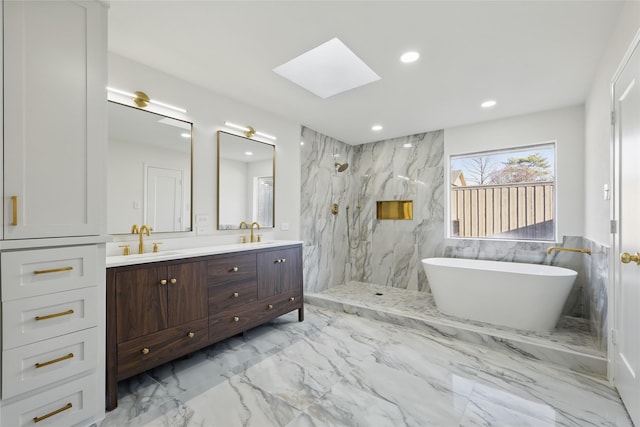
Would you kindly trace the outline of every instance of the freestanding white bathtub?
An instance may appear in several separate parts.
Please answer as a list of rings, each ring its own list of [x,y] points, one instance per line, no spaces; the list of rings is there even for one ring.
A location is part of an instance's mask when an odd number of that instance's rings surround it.
[[[560,267],[532,264],[452,258],[429,258],[422,261],[438,311],[448,315],[524,330],[541,332],[554,330],[563,308],[577,275],[575,271]]]

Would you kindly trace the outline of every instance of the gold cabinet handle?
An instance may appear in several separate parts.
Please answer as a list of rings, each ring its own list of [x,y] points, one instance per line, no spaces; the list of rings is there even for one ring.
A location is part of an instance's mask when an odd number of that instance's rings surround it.
[[[12,221],[11,225],[16,226],[18,225],[18,215],[17,196],[13,196],[11,197],[12,201]]]
[[[188,334],[188,338],[193,338],[195,335],[195,333],[193,332],[189,332]]]
[[[286,258],[284,258],[280,261],[283,263],[287,262],[286,261]]]
[[[626,252],[625,252],[620,255],[620,259],[622,263],[627,263],[634,262],[639,265],[640,265],[640,253],[637,252],[634,256]]]
[[[145,355],[149,354],[150,350],[149,348],[143,348],[141,351],[142,354]]]
[[[70,315],[74,313],[74,310],[71,309],[66,311],[48,315],[42,316],[36,316],[35,319],[37,321],[50,319],[67,315]]]
[[[236,266],[235,265],[232,269],[233,272],[235,272],[239,271],[239,268]]]
[[[233,319],[234,322],[238,322],[240,319],[239,317],[235,316]]]
[[[239,293],[238,292],[234,292],[232,296],[235,298],[238,298],[239,297]]]
[[[175,284],[177,283],[177,279],[175,278],[171,278],[170,281],[171,284]]]
[[[273,309],[273,305],[271,304],[269,304],[267,308],[268,310],[272,310]]]
[[[42,416],[33,418],[34,423],[37,423],[56,415],[64,411],[72,408],[73,407],[72,403],[67,403],[65,406],[52,412]]]
[[[73,267],[69,266],[70,267],[63,267],[54,269],[40,270],[36,270],[32,273],[35,275],[46,274],[60,272],[69,271],[73,270]]]
[[[278,259],[274,262],[276,263],[280,263],[283,261],[280,259]]]
[[[162,279],[161,281],[160,279],[160,283],[161,285],[165,285],[167,284],[167,280],[166,279]]]
[[[291,302],[295,301],[295,297],[290,297],[289,300]]]
[[[70,359],[74,357],[74,353],[70,353],[66,355],[46,362],[40,363],[35,363],[35,368],[40,368],[53,364],[66,360]]]

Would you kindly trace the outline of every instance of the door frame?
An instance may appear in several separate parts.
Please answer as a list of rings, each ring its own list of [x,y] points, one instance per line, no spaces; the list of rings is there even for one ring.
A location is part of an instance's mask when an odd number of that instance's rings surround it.
[[[618,303],[619,299],[617,282],[621,265],[618,261],[618,254],[620,250],[620,236],[619,232],[620,216],[619,204],[621,199],[620,190],[620,161],[619,148],[616,144],[616,119],[614,115],[616,111],[616,104],[614,96],[614,85],[624,70],[636,48],[640,49],[640,30],[639,28],[627,49],[611,79],[609,87],[610,93],[610,110],[611,114],[610,133],[610,163],[612,194],[610,202],[610,217],[612,221],[610,243],[611,249],[609,259],[608,316],[607,320],[608,324],[607,345],[608,373],[607,377],[610,383],[614,385],[616,348],[615,338],[618,328]]]

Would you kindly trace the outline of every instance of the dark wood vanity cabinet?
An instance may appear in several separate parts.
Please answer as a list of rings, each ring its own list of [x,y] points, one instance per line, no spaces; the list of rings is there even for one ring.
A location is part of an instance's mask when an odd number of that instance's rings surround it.
[[[117,407],[117,382],[266,322],[283,314],[298,309],[300,322],[304,317],[302,282],[302,257],[301,244],[227,254],[109,268],[107,270],[107,410]]]

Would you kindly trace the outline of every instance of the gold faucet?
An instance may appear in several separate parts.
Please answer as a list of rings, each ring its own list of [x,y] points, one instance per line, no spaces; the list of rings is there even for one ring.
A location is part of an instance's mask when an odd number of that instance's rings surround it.
[[[244,225],[244,228],[249,229],[249,226],[247,222],[243,221],[239,224],[239,229],[242,230]],[[244,234],[242,237],[242,243],[246,243],[246,237]]]
[[[138,234],[139,232],[138,226],[137,224],[133,224],[131,230],[131,234]]]
[[[254,226],[256,226],[260,231],[260,226],[258,222],[254,221],[251,225],[250,242],[254,243],[252,242],[256,241],[254,239]]]
[[[146,225],[141,225],[137,233],[138,235],[139,233],[139,254],[143,254],[144,252],[144,243],[143,238],[145,231],[148,237],[149,235],[150,237],[150,232],[153,229]]]
[[[551,254],[554,250],[557,251],[564,251],[573,252],[584,253],[590,255],[591,255],[591,250],[587,248],[575,248],[555,247],[551,247],[547,250],[547,254]]]

